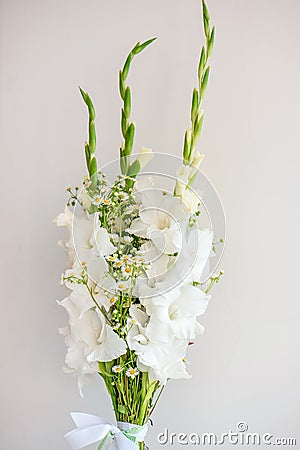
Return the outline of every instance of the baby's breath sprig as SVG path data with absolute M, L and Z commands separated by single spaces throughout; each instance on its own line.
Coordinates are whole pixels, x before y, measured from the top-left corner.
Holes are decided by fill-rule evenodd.
M 135 45 L 127 57 L 123 67 L 119 72 L 119 87 L 120 95 L 123 101 L 123 106 L 121 112 L 121 129 L 124 140 L 120 149 L 120 165 L 122 174 L 132 177 L 136 176 L 140 169 L 140 163 L 136 160 L 130 166 L 130 156 L 132 152 L 135 132 L 135 126 L 133 122 L 130 122 L 131 106 L 131 91 L 129 86 L 126 86 L 126 82 L 128 75 L 131 63 L 135 55 L 139 54 L 157 38 L 153 38 L 141 44 L 140 41 Z
M 224 243 L 224 239 L 222 238 L 221 238 L 215 242 L 213 242 L 212 249 L 213 252 L 216 253 L 216 246 L 220 244 Z
M 205 291 L 206 294 L 208 294 L 210 290 L 211 290 L 215 283 L 218 283 L 221 277 L 224 273 L 224 272 L 222 269 L 218 274 L 210 276 L 209 280 L 210 280 L 209 284 Z
M 205 46 L 202 46 L 198 68 L 198 89 L 194 88 L 192 96 L 191 115 L 191 128 L 187 129 L 185 133 L 183 155 L 184 164 L 192 164 L 194 153 L 195 148 L 200 137 L 204 114 L 203 110 L 201 109 L 202 103 L 207 87 L 210 70 L 210 66 L 208 66 L 208 61 L 213 49 L 215 33 L 215 28 L 210 29 L 210 16 L 205 1 L 202 0 L 204 33 L 206 38 L 206 42 Z
M 76 206 L 74 205 L 78 202 L 81 206 L 82 204 L 82 203 L 80 199 L 78 198 L 78 194 L 79 188 L 77 185 L 74 189 L 74 192 L 73 189 L 70 187 L 69 186 L 66 190 L 70 195 L 70 197 L 67 203 L 67 206 Z
M 89 94 L 79 87 L 80 92 L 84 101 L 88 108 L 89 118 L 89 123 L 88 127 L 89 131 L 89 142 L 85 144 L 85 151 L 86 163 L 89 175 L 90 180 L 90 184 L 89 189 L 92 194 L 97 190 L 98 177 L 97 172 L 97 162 L 94 154 L 96 149 L 96 140 L 95 119 L 96 115 L 94 106 Z

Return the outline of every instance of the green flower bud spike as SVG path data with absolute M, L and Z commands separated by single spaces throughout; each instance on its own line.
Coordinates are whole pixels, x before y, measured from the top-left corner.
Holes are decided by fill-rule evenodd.
M 132 152 L 135 133 L 135 127 L 134 123 L 130 121 L 131 107 L 131 93 L 130 88 L 126 86 L 126 82 L 129 72 L 131 63 L 135 55 L 140 53 L 153 42 L 157 38 L 153 38 L 143 43 L 138 42 L 133 48 L 127 57 L 123 67 L 119 72 L 119 89 L 121 98 L 123 101 L 123 106 L 121 112 L 121 129 L 124 140 L 120 149 L 120 163 L 121 173 L 135 179 L 140 169 L 140 164 L 137 164 L 138 161 L 134 161 L 130 166 L 130 156 Z M 132 182 L 128 182 L 129 188 L 132 184 Z
M 87 106 L 89 115 L 89 122 L 88 126 L 89 134 L 89 142 L 85 144 L 85 151 L 86 163 L 89 175 L 90 182 L 90 186 L 89 188 L 92 194 L 96 191 L 97 187 L 98 178 L 97 173 L 97 162 L 94 154 L 96 149 L 96 140 L 95 119 L 96 115 L 94 107 L 91 99 L 88 93 L 79 87 L 80 92 L 84 101 Z
M 198 67 L 198 89 L 194 89 L 192 97 L 191 114 L 191 127 L 186 131 L 184 140 L 183 153 L 183 160 L 185 165 L 191 164 L 194 156 L 195 149 L 201 134 L 202 125 L 203 119 L 202 102 L 205 95 L 208 83 L 210 68 L 208 65 L 208 60 L 213 50 L 215 34 L 215 30 L 214 26 L 210 31 L 210 18 L 207 6 L 204 0 L 202 0 L 202 9 L 203 13 L 202 16 L 205 36 L 206 38 L 206 45 L 202 47 Z

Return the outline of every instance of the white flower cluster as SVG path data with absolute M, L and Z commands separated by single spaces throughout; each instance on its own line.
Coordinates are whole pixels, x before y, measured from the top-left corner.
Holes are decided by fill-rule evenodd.
M 69 317 L 68 325 L 60 331 L 65 337 L 67 347 L 66 370 L 77 375 L 79 391 L 90 376 L 99 371 L 99 363 L 112 361 L 112 377 L 127 376 L 130 382 L 141 372 L 148 372 L 150 379 L 165 384 L 168 379 L 189 378 L 184 361 L 189 344 L 204 330 L 197 320 L 205 311 L 210 297 L 202 288 L 201 277 L 207 266 L 212 247 L 213 234 L 211 230 L 198 228 L 196 217 L 199 200 L 184 191 L 182 185 L 190 175 L 182 168 L 177 174 L 182 177 L 182 183 L 177 179 L 174 196 L 155 188 L 152 180 L 147 177 L 137 177 L 135 184 L 128 182 L 128 177 L 120 178 L 110 189 L 101 176 L 97 193 L 92 196 L 87 185 L 80 194 L 72 194 L 73 212 L 68 206 L 56 219 L 57 225 L 67 227 L 69 235 L 68 241 L 61 243 L 67 254 L 68 267 L 62 277 L 63 283 L 69 290 L 69 295 L 58 303 L 67 310 Z

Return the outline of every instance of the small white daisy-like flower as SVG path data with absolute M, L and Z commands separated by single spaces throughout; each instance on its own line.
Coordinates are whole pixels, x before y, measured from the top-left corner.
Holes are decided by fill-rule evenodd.
M 130 288 L 130 281 L 120 281 L 117 285 L 117 289 L 121 291 L 125 291 Z
M 120 373 L 125 369 L 120 365 L 116 365 L 112 367 L 112 371 L 115 373 Z
M 101 197 L 97 196 L 98 197 L 94 197 L 92 200 L 92 204 L 96 205 L 96 206 L 100 205 L 101 201 Z
M 116 297 L 112 296 L 111 298 L 110 296 L 109 302 L 110 306 L 114 305 L 117 299 Z
M 123 276 L 126 277 L 131 276 L 132 272 L 132 268 L 130 266 L 126 265 L 127 266 L 122 266 L 122 268 L 121 268 Z
M 136 368 L 129 367 L 127 371 L 126 372 L 126 376 L 132 379 L 133 379 L 139 374 L 139 370 Z
M 122 261 L 127 265 L 133 264 L 132 263 L 132 257 L 129 253 L 128 255 L 124 255 L 122 258 Z
M 134 319 L 132 318 L 129 318 L 129 323 L 133 324 L 134 325 L 138 324 L 136 323 L 138 322 Z

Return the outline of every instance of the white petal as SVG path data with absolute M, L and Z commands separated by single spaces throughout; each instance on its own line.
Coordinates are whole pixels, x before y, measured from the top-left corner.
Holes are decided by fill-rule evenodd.
M 137 159 L 139 162 L 142 170 L 144 168 L 153 157 L 153 153 L 152 150 L 147 148 L 143 147 L 140 152 L 137 158 Z
M 54 220 L 54 221 L 57 225 L 58 226 L 65 226 L 70 229 L 72 228 L 73 221 L 74 217 L 73 213 L 66 205 L 64 212 L 58 215 Z
M 111 243 L 109 235 L 106 229 L 101 227 L 99 227 L 94 235 L 91 240 L 91 244 L 96 246 L 102 256 L 110 255 L 116 251 L 116 247 Z
M 117 358 L 125 353 L 126 353 L 127 347 L 125 341 L 118 336 L 112 329 L 109 325 L 106 324 L 104 333 L 102 333 L 99 339 L 100 343 L 95 349 L 88 357 L 88 362 L 96 361 L 100 361 L 107 362 Z

